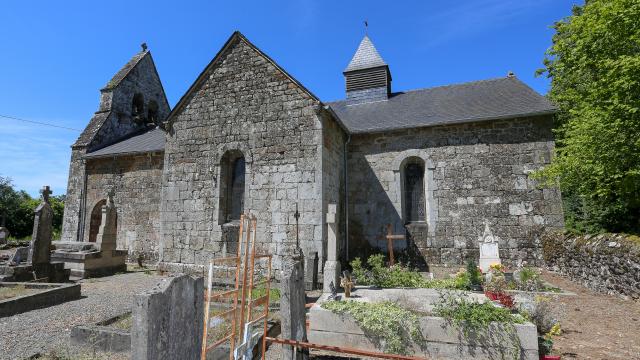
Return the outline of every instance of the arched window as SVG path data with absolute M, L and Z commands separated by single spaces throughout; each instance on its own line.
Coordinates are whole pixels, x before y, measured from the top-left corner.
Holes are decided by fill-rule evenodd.
M 89 237 L 88 242 L 96 242 L 99 229 L 101 225 L 102 217 L 102 207 L 106 204 L 106 200 L 102 199 L 96 204 L 92 210 L 90 218 Z
M 403 197 L 405 220 L 404 218 L 405 223 L 421 221 L 425 221 L 425 199 L 424 182 L 425 164 L 423 160 L 419 158 L 410 158 L 405 161 L 403 168 Z
M 223 157 L 221 163 L 220 199 L 221 221 L 228 222 L 240 219 L 240 216 L 244 209 L 245 174 L 246 170 L 245 159 L 242 153 L 238 151 L 229 151 Z
M 132 104 L 132 108 L 131 113 L 133 118 L 137 121 L 141 120 L 144 116 L 144 96 L 140 93 L 136 93 L 133 98 Z
M 147 106 L 147 123 L 153 124 L 157 124 L 158 123 L 157 119 L 158 115 L 158 106 L 156 101 L 154 100 L 150 100 Z

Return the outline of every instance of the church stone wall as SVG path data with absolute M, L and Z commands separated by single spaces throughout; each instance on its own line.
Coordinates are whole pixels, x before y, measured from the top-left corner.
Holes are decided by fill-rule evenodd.
M 80 219 L 84 194 L 85 174 L 85 167 L 83 157 L 86 152 L 86 147 L 73 147 L 71 153 L 67 190 L 65 200 L 62 229 L 61 241 L 79 241 L 80 232 L 79 229 Z
M 344 130 L 339 126 L 337 122 L 328 117 L 323 117 L 323 154 L 322 158 L 323 166 L 323 224 L 325 221 L 326 214 L 329 204 L 336 204 L 338 215 L 336 219 L 336 236 L 338 240 L 338 254 L 344 255 L 343 248 L 343 239 L 345 210 L 343 206 L 344 202 L 344 146 L 347 136 Z M 326 233 L 322 237 L 326 239 Z M 326 249 L 322 252 L 326 255 Z M 326 227 L 322 228 L 326 232 Z M 326 259 L 319 258 L 321 261 Z
M 478 259 L 478 244 L 487 220 L 493 233 L 499 240 L 500 256 L 508 262 L 523 259 L 535 264 L 540 263 L 540 237 L 543 230 L 562 227 L 563 219 L 560 192 L 556 189 L 539 189 L 527 174 L 549 163 L 554 144 L 552 132 L 552 117 L 526 118 L 443 126 L 392 132 L 382 134 L 354 135 L 349 147 L 350 237 L 351 258 L 365 254 L 370 245 L 382 249 L 386 249 L 386 240 L 382 237 L 387 223 L 391 223 L 396 234 L 406 233 L 402 212 L 401 175 L 402 161 L 409 157 L 419 157 L 425 161 L 425 222 L 408 225 L 411 245 L 428 264 L 442 263 L 459 264 L 470 258 Z
M 90 216 L 93 209 L 99 201 L 105 199 L 109 191 L 113 189 L 113 197 L 117 215 L 117 249 L 128 250 L 129 261 L 135 261 L 140 254 L 146 262 L 158 261 L 158 247 L 160 236 L 160 200 L 163 163 L 164 158 L 162 153 L 154 153 L 111 158 L 89 159 L 86 164 L 87 178 L 87 194 L 86 199 L 87 215 L 84 220 L 84 238 L 80 241 L 89 241 L 91 221 Z
M 222 255 L 236 245 L 223 232 L 233 233 L 219 222 L 220 189 L 221 185 L 220 166 L 223 154 L 234 149 L 243 153 L 246 162 L 244 211 L 257 215 L 257 249 L 274 254 L 274 268 L 279 270 L 281 256 L 290 252 L 295 247 L 296 237 L 295 214 L 297 202 L 300 215 L 299 235 L 301 246 L 305 252 L 318 251 L 321 256 L 323 234 L 322 213 L 322 127 L 319 102 L 311 97 L 240 36 L 235 36 L 184 100 L 184 107 L 178 109 L 171 121 L 171 131 L 166 144 L 161 215 L 163 234 L 161 241 L 161 265 L 167 269 L 196 268 L 207 263 L 210 258 Z

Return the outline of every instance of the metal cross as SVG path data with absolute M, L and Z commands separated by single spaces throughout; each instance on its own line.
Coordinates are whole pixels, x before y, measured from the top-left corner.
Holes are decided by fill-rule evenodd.
M 299 241 L 299 222 L 300 214 L 298 210 L 298 203 L 296 203 L 296 210 L 294 214 L 294 218 L 296 219 L 296 244 L 298 250 L 300 248 Z

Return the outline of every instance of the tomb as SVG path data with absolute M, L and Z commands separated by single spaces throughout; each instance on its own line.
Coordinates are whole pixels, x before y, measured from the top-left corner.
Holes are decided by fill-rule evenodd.
M 518 359 L 529 360 L 539 359 L 536 326 L 529 322 L 514 324 L 512 329 L 499 323 L 492 323 L 488 329 L 469 333 L 467 337 L 461 328 L 441 317 L 430 315 L 442 295 L 435 289 L 373 289 L 357 286 L 355 291 L 356 297 L 346 299 L 342 294 L 338 296 L 338 300 L 355 301 L 377 303 L 386 301 L 398 304 L 419 314 L 418 325 L 422 339 L 417 342 L 408 342 L 407 354 L 433 359 L 454 359 L 483 360 L 505 358 L 513 358 L 514 350 L 519 354 Z M 376 335 L 363 330 L 354 318 L 347 313 L 338 314 L 322 307 L 323 302 L 331 301 L 328 294 L 323 294 L 310 309 L 309 320 L 308 341 L 315 344 L 344 347 L 370 351 L 384 352 L 384 343 Z M 471 293 L 466 295 L 475 301 L 485 301 L 484 295 Z M 460 296 L 464 292 L 458 292 Z
M 95 242 L 55 242 L 56 249 L 51 256 L 53 260 L 63 262 L 65 269 L 70 270 L 72 277 L 78 279 L 99 276 L 111 275 L 120 272 L 126 271 L 126 266 L 125 262 L 127 254 L 127 250 L 116 250 L 116 243 L 117 223 L 116 212 L 111 193 L 102 205 L 98 230 L 95 236 Z

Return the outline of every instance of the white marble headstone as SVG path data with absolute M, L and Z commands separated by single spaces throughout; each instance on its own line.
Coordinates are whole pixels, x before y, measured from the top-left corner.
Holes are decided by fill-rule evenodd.
M 480 252 L 480 256 L 479 265 L 482 271 L 486 273 L 489 269 L 489 266 L 496 264 L 501 264 L 501 260 L 499 256 L 499 249 L 497 239 L 493 235 L 489 227 L 488 222 L 485 221 L 485 228 L 484 233 L 480 240 L 481 240 L 479 248 Z

